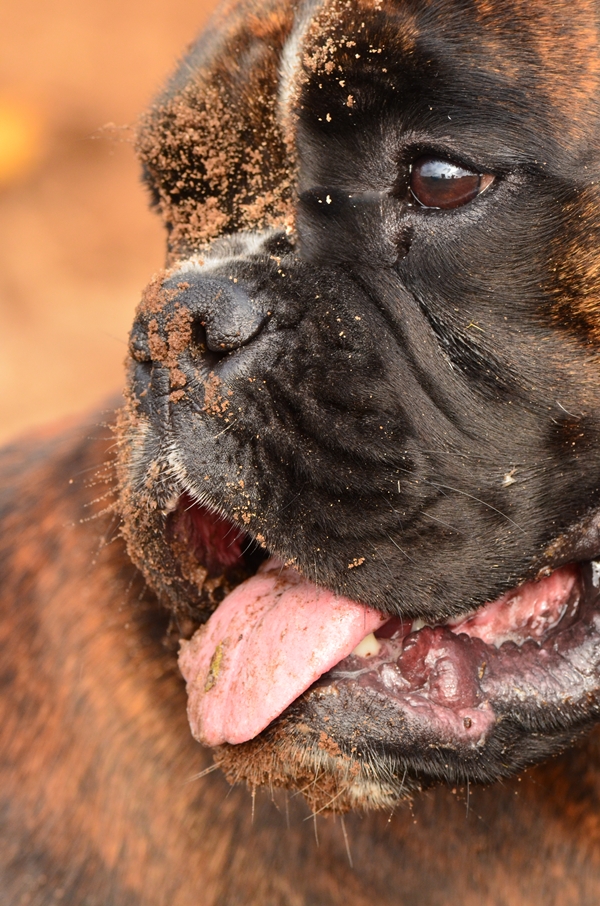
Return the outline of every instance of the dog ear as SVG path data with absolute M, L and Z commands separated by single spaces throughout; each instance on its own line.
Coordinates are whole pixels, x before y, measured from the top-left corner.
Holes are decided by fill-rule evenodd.
M 185 257 L 219 236 L 240 230 L 285 226 L 291 215 L 293 170 L 290 138 L 286 140 L 278 116 L 278 91 L 282 52 L 293 23 L 292 4 L 276 0 L 240 2 L 235 0 L 222 6 L 206 30 L 184 58 L 163 93 L 156 100 L 141 122 L 137 143 L 146 182 L 167 229 L 170 260 Z

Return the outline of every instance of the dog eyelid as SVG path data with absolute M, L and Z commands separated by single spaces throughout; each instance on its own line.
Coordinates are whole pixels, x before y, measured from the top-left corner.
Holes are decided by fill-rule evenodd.
M 469 169 L 458 163 L 442 158 L 423 156 L 416 160 L 410 168 L 409 185 L 411 194 L 420 205 L 425 208 L 448 210 L 460 207 L 470 202 L 489 187 L 493 182 L 495 177 L 488 173 L 480 173 Z

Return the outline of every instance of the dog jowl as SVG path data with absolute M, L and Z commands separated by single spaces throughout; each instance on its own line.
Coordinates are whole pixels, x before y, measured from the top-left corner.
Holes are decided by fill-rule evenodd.
M 121 416 L 121 505 L 130 554 L 173 613 L 194 736 L 212 747 L 229 778 L 309 789 L 312 805 L 337 809 L 387 805 L 432 781 L 492 781 L 562 749 L 597 720 L 600 708 L 600 456 L 600 209 L 598 9 L 595 3 L 495 2 L 325 0 L 321 3 L 233 4 L 222 9 L 146 117 L 138 140 L 145 176 L 169 235 L 168 269 L 150 282 L 133 326 L 127 404 Z

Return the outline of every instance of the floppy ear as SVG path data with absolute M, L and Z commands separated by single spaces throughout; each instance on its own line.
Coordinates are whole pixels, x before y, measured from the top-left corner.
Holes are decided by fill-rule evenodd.
M 169 233 L 169 253 L 171 260 L 186 256 L 219 236 L 241 230 L 284 225 L 291 212 L 292 161 L 278 118 L 278 90 L 282 49 L 294 23 L 291 3 L 278 0 L 234 0 L 222 4 L 209 26 L 183 59 L 163 94 L 159 96 L 142 121 L 137 142 L 146 180 Z

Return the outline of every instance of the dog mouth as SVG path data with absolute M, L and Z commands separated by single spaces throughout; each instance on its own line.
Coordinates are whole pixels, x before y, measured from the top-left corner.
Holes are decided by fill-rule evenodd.
M 197 504 L 180 504 L 177 513 L 185 512 L 196 553 L 213 569 L 244 567 L 251 575 L 228 592 L 205 624 L 187 641 L 182 641 L 178 665 L 187 683 L 189 720 L 193 736 L 207 746 L 236 745 L 252 740 L 285 714 L 311 699 L 337 742 L 356 750 L 361 743 L 404 748 L 481 753 L 502 724 L 518 722 L 531 734 L 563 736 L 587 726 L 597 707 L 600 660 L 600 560 L 562 565 L 540 580 L 527 582 L 468 614 L 430 626 L 421 620 L 391 616 L 317 586 L 293 568 L 263 550 L 234 523 Z M 382 719 L 372 719 L 375 705 Z M 522 763 L 536 759 L 532 752 Z

